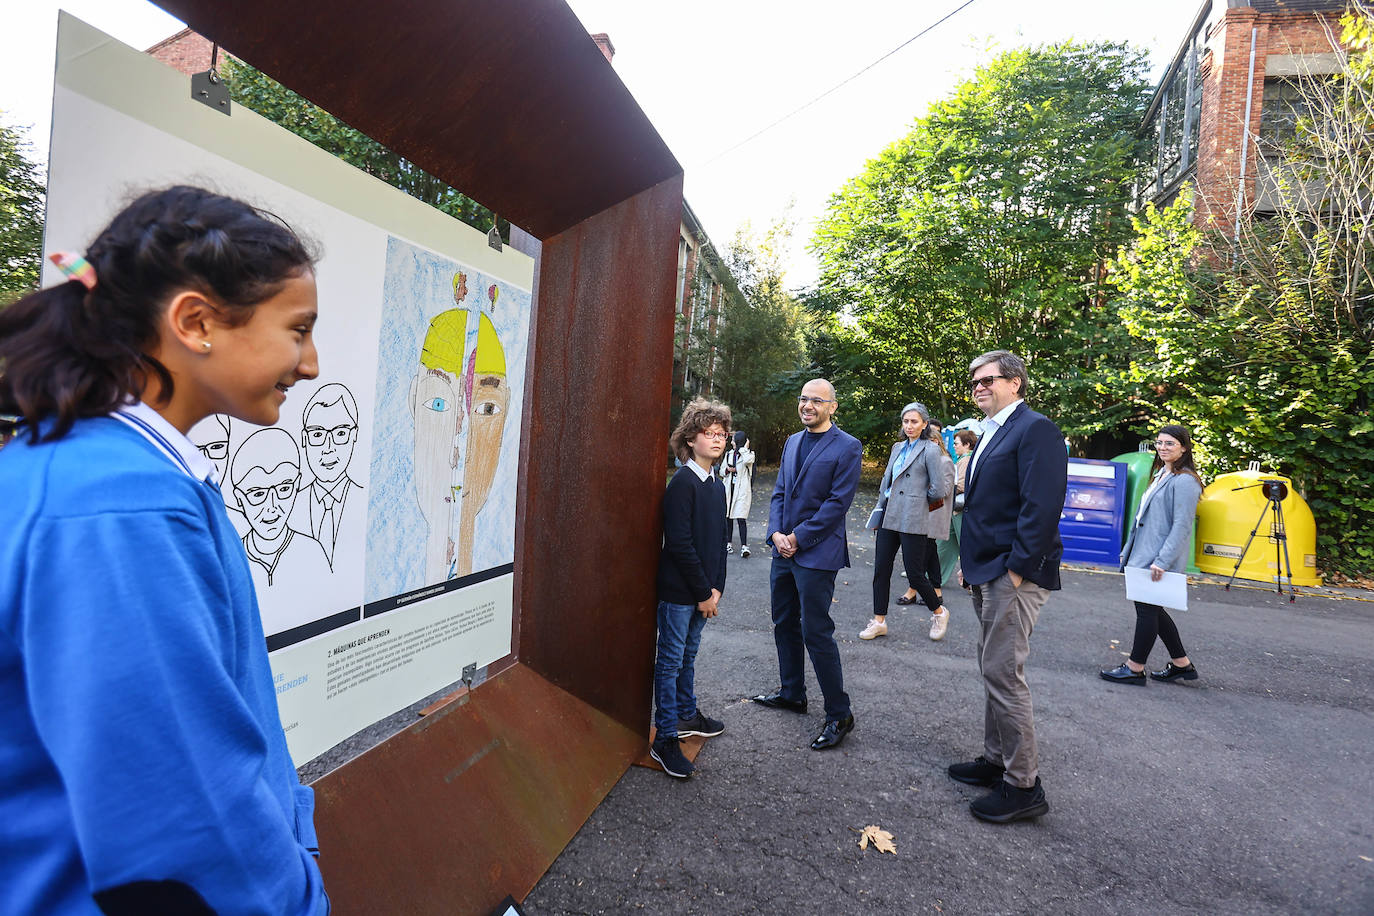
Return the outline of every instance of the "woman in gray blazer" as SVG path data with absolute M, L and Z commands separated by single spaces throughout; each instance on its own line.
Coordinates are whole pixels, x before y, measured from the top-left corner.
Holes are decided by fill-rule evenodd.
M 879 490 L 878 510 L 882 513 L 876 527 L 875 566 L 873 585 L 874 617 L 858 636 L 866 640 L 887 635 L 886 614 L 896 553 L 900 545 L 909 581 L 933 612 L 930 639 L 943 639 L 950 616 L 931 584 L 927 572 L 927 538 L 932 537 L 944 538 L 948 536 L 954 478 L 953 466 L 941 447 L 929 437 L 929 414 L 924 405 L 914 402 L 903 408 L 901 418 L 904 438 L 893 446 Z
M 1159 581 L 1165 572 L 1183 572 L 1187 564 L 1187 552 L 1202 485 L 1195 468 L 1190 433 L 1181 426 L 1165 425 L 1156 436 L 1154 474 L 1132 525 L 1121 557 L 1122 567 L 1150 568 L 1153 581 Z M 1188 657 L 1174 622 L 1166 610 L 1157 605 L 1134 602 L 1137 618 L 1132 650 L 1126 662 L 1114 669 L 1101 671 L 1100 676 L 1108 681 L 1144 685 L 1146 660 L 1157 638 L 1163 641 L 1172 659 L 1161 671 L 1151 672 L 1150 676 L 1159 681 L 1196 680 L 1199 673 Z

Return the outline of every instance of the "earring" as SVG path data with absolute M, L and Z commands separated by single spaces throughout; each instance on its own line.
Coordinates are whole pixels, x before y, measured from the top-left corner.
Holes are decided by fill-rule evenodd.
M 202 341 L 201 344 L 203 350 L 208 352 L 211 348 L 211 343 L 208 341 Z

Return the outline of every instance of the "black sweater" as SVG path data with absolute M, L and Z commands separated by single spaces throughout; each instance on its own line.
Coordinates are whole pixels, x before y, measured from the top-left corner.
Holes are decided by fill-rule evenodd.
M 690 467 L 682 466 L 667 485 L 663 500 L 664 545 L 660 557 L 657 578 L 657 596 L 660 601 L 682 605 L 693 605 L 710 598 L 713 588 L 723 593 L 726 578 L 725 497 L 723 484 L 713 475 L 703 482 Z

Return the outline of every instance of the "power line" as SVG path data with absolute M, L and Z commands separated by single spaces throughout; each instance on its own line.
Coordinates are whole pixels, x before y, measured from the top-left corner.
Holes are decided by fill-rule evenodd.
M 709 165 L 767 132 L 834 93 L 939 26 L 972 4 L 976 0 L 966 0 L 962 4 L 941 18 L 841 82 L 719 153 L 702 163 L 701 167 Z

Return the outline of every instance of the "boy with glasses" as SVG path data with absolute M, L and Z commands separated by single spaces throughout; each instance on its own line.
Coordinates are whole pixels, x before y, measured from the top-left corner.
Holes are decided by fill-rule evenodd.
M 649 753 L 671 777 L 687 778 L 695 769 L 681 752 L 680 738 L 691 736 L 713 737 L 722 733 L 725 725 L 699 711 L 694 691 L 694 664 L 705 622 L 716 615 L 726 578 L 725 499 L 724 485 L 712 474 L 712 466 L 724 450 L 732 420 L 728 407 L 699 398 L 687 405 L 669 443 L 683 464 L 669 482 L 663 498 L 664 541 L 657 574 L 657 653 L 654 670 L 655 736 Z

